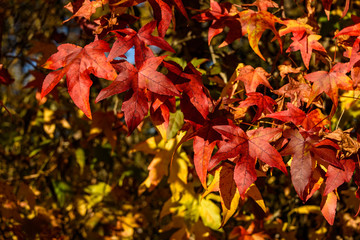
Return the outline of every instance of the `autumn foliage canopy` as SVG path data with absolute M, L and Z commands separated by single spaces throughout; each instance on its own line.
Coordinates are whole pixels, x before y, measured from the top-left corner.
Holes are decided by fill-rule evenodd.
M 112 152 L 121 155 L 119 148 L 119 134 L 125 139 L 135 135 L 147 136 L 126 150 L 129 154 L 142 153 L 155 156 L 147 167 L 148 173 L 134 191 L 140 196 L 147 196 L 159 189 L 170 187 L 169 197 L 162 205 L 156 220 L 164 222 L 159 232 L 169 232 L 168 239 L 187 239 L 193 236 L 197 239 L 256 239 L 288 238 L 292 233 L 301 239 L 302 233 L 296 232 L 280 213 L 272 212 L 279 198 L 300 199 L 299 205 L 288 210 L 287 218 L 294 215 L 322 216 L 326 221 L 305 237 L 330 236 L 331 231 L 326 228 L 336 223 L 336 210 L 347 208 L 355 220 L 359 214 L 360 184 L 360 125 L 359 121 L 360 73 L 360 19 L 352 8 L 357 3 L 324 1 L 273 1 L 269 0 L 243 1 L 201 1 L 193 3 L 185 0 L 76 0 L 64 6 L 72 15 L 62 25 L 77 24 L 87 33 L 87 42 L 83 44 L 59 43 L 56 51 L 37 67 L 45 74 L 37 86 L 40 104 L 56 100 L 61 105 L 57 91 L 61 89 L 63 95 L 68 94 L 74 104 L 65 106 L 82 111 L 76 116 L 91 123 L 92 133 L 85 141 L 91 141 L 102 136 L 93 129 L 97 128 L 111 145 Z M 8 78 L 1 77 L 1 83 L 9 86 Z M 110 187 L 109 192 L 122 187 L 115 184 Z M 350 196 L 354 204 L 341 200 Z M 281 201 L 288 208 L 291 201 Z M 9 109 L 1 102 L 6 114 Z M 135 233 L 126 237 L 133 238 Z

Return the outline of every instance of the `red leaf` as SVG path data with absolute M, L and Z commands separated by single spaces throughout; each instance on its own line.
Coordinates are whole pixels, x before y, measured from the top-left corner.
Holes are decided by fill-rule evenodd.
M 340 147 L 335 143 L 329 139 L 325 139 L 313 144 L 311 148 L 311 152 L 314 154 L 314 158 L 322 160 L 340 169 L 344 170 L 343 166 L 337 158 L 336 155 L 336 150 L 340 150 Z
M 152 21 L 141 28 L 137 33 L 134 29 L 128 28 L 116 31 L 117 35 L 117 39 L 114 43 L 107 60 L 111 60 L 115 58 L 125 54 L 132 46 L 135 46 L 135 57 L 137 57 L 136 62 L 137 62 L 136 67 L 140 66 L 141 64 L 146 58 L 142 57 L 142 52 L 147 51 L 152 51 L 149 49 L 144 50 L 144 47 L 147 48 L 144 44 L 156 46 L 166 51 L 175 52 L 172 48 L 163 38 L 151 35 L 154 30 L 156 26 L 156 21 Z M 121 36 L 119 33 L 127 34 L 125 37 Z
M 210 45 L 212 38 L 219 34 L 223 32 L 225 27 L 229 27 L 229 32 L 225 40 L 219 47 L 223 47 L 231 43 L 246 33 L 242 28 L 236 7 L 232 5 L 232 4 L 228 2 L 219 4 L 219 3 L 213 0 L 210 0 L 210 9 L 206 10 L 202 13 L 193 17 L 195 19 L 200 22 L 213 21 L 209 28 L 208 39 L 208 44 Z
M 262 127 L 255 130 L 246 131 L 249 138 L 249 154 L 252 158 L 256 159 L 257 158 L 266 163 L 271 167 L 275 167 L 279 169 L 287 175 L 287 170 L 282 158 L 280 154 L 274 147 L 269 144 L 270 139 L 274 138 L 274 137 L 282 132 L 282 130 L 277 128 L 262 128 Z
M 236 157 L 241 154 L 242 155 L 248 155 L 248 138 L 244 131 L 239 127 L 232 125 L 226 125 L 222 126 L 214 126 L 213 128 L 223 136 L 230 140 L 225 142 L 211 159 L 212 164 L 210 165 L 212 166 L 216 166 L 220 161 Z
M 42 67 L 53 70 L 59 69 L 48 74 L 44 81 L 42 88 L 41 97 L 45 96 L 58 84 L 66 73 L 66 76 L 69 93 L 75 104 L 84 112 L 87 117 L 91 118 L 91 113 L 89 101 L 89 92 L 92 82 L 90 78 L 90 74 L 93 74 L 98 77 L 113 80 L 116 76 L 115 69 L 107 61 L 104 52 L 108 52 L 110 50 L 107 43 L 101 40 L 96 40 L 83 48 L 70 44 L 63 44 L 58 47 L 58 52 L 52 55 Z
M 331 192 L 336 189 L 345 182 L 349 182 L 350 181 L 355 170 L 355 164 L 352 160 L 348 159 L 349 160 L 342 160 L 340 161 L 344 168 L 344 170 L 329 165 L 326 175 L 327 177 L 325 184 L 326 184 L 325 189 L 323 195 L 327 195 Z
M 344 53 L 344 56 L 350 58 L 346 72 L 348 72 L 354 68 L 358 67 L 358 65 L 357 63 L 360 61 L 360 37 L 357 37 L 354 42 L 351 48 L 347 48 L 349 49 Z M 358 85 L 354 83 L 354 86 Z M 354 77 L 353 80 L 355 81 Z M 356 64 L 357 66 L 355 66 Z
M 354 65 L 354 66 L 351 70 L 351 77 L 353 80 L 353 85 L 354 89 L 358 87 L 360 87 L 360 62 L 358 62 L 358 63 Z
M 117 94 L 121 93 L 131 88 L 138 88 L 138 83 L 133 80 L 133 79 L 137 79 L 138 70 L 133 66 L 133 65 L 126 61 L 121 62 L 114 65 L 115 69 L 120 73 L 117 77 L 112 83 L 112 84 L 105 88 L 101 90 L 95 101 L 96 103 L 104 99 L 114 95 Z
M 183 72 L 180 66 L 175 63 L 171 62 L 163 62 L 164 66 L 168 69 L 167 77 L 173 81 L 177 89 L 182 92 L 181 100 L 181 104 L 182 110 L 187 111 L 183 108 L 190 108 L 186 103 L 185 97 L 192 104 L 201 115 L 205 120 L 209 113 L 209 103 L 211 101 L 205 91 L 208 91 L 205 87 L 202 82 L 202 78 L 201 73 L 197 71 L 193 65 L 189 62 Z
M 170 112 L 174 113 L 176 110 L 176 101 L 175 97 L 170 98 L 167 96 L 157 94 L 153 93 L 152 95 L 153 97 L 152 104 L 150 109 L 150 113 L 151 119 L 154 124 L 155 125 L 159 125 L 163 123 L 164 123 L 165 128 L 167 128 L 169 123 Z
M 175 29 L 175 20 L 174 22 L 175 17 L 173 15 L 172 7 L 175 6 L 177 7 L 185 18 L 188 19 L 188 16 L 181 0 L 148 0 L 148 1 L 153 9 L 154 15 L 155 20 L 157 21 L 158 29 L 159 36 L 163 38 L 165 36 L 166 32 L 170 25 L 171 20 L 173 20 L 173 25 Z
M 310 182 L 313 171 L 318 160 L 325 161 L 329 163 L 338 168 L 344 169 L 343 167 L 336 157 L 336 153 L 334 148 L 339 147 L 331 141 L 327 141 L 328 139 L 321 141 L 317 135 L 313 135 L 309 132 L 304 131 L 300 132 L 294 129 L 291 129 L 284 131 L 283 136 L 291 140 L 281 153 L 283 156 L 290 155 L 294 156 L 291 162 L 291 176 L 294 187 L 300 198 L 304 201 L 307 199 L 307 187 Z
M 329 72 L 323 71 L 319 71 L 315 72 L 305 75 L 305 78 L 309 81 L 313 82 L 312 89 L 312 93 L 308 101 L 307 108 L 315 98 L 320 94 L 324 92 L 329 96 L 333 103 L 333 105 L 330 116 L 334 114 L 338 104 L 338 89 L 348 90 L 352 90 L 353 81 L 343 72 L 344 68 L 340 69 L 340 65 L 336 64 Z
M 237 161 L 235 166 L 234 173 L 234 180 L 238 188 L 239 192 L 239 193 L 242 197 L 253 182 L 254 183 L 257 178 L 256 172 L 255 169 L 255 159 L 251 157 L 248 155 L 242 155 Z
M 128 135 L 130 135 L 141 122 L 148 112 L 148 101 L 145 94 L 142 89 L 137 89 L 133 92 L 132 90 L 128 92 L 124 100 L 121 110 L 124 112 L 125 118 L 126 123 L 128 127 Z
M 192 124 L 193 127 L 196 126 L 197 130 L 186 138 L 189 139 L 194 138 L 193 146 L 194 150 L 194 161 L 195 169 L 199 177 L 202 184 L 206 189 L 206 182 L 207 170 L 216 166 L 210 166 L 210 159 L 214 148 L 217 142 L 221 140 L 221 135 L 216 131 L 212 128 L 218 124 L 227 124 L 226 118 L 216 118 L 211 120 L 204 120 L 201 125 Z
M 304 201 L 306 198 L 306 194 L 305 190 L 310 181 L 312 173 L 312 168 L 313 168 L 311 155 L 309 150 L 309 146 L 301 134 L 297 130 L 292 129 L 284 131 L 283 135 L 286 138 L 290 138 L 290 141 L 284 150 L 280 153 L 285 156 L 288 155 L 292 155 L 293 157 L 291 164 L 290 170 L 292 182 L 296 191 L 300 198 Z
M 116 94 L 124 92 L 130 88 L 134 89 L 134 92 L 138 88 L 142 89 L 146 89 L 152 92 L 163 95 L 174 96 L 178 96 L 178 91 L 170 80 L 164 75 L 156 71 L 157 68 L 161 63 L 165 57 L 155 57 L 147 59 L 141 66 L 138 70 L 133 66 L 129 63 L 125 61 L 119 63 L 115 65 L 116 69 L 120 71 L 120 73 L 113 83 L 104 89 L 102 89 L 96 99 L 96 103 L 106 98 Z
M 306 193 L 305 192 L 306 197 L 305 201 L 309 200 L 317 190 L 319 190 L 322 185 L 323 181 L 322 175 L 320 172 L 319 168 L 315 168 L 313 172 L 312 177 L 309 184 L 308 185 Z
M 330 225 L 333 225 L 335 217 L 336 212 L 337 198 L 336 194 L 334 192 L 330 192 L 327 196 L 323 196 L 322 198 L 321 207 L 321 211 L 323 215 L 327 221 Z
M 163 38 L 165 36 L 166 32 L 170 25 L 173 16 L 171 7 L 168 4 L 161 0 L 148 0 L 153 10 L 155 20 L 157 21 L 158 30 L 159 36 Z
M 254 122 L 260 117 L 262 113 L 273 113 L 273 106 L 277 104 L 276 103 L 273 99 L 268 96 L 264 96 L 263 94 L 256 92 L 250 92 L 252 93 L 247 93 L 248 98 L 241 102 L 239 106 L 239 107 L 243 108 L 255 105 L 258 107 L 256 114 L 253 118 L 252 122 Z
M 182 14 L 188 21 L 189 19 L 187 13 L 183 4 L 182 0 L 168 0 L 167 3 L 168 1 L 169 5 L 175 5 Z
M 339 32 L 336 34 L 334 38 L 335 38 L 341 35 L 356 36 L 360 36 L 360 23 L 357 23 L 357 24 L 347 27 L 343 29 Z
M 240 81 L 244 82 L 246 92 L 248 93 L 252 92 L 256 92 L 256 88 L 261 84 L 264 85 L 269 88 L 272 89 L 271 85 L 269 84 L 268 79 L 270 76 L 270 74 L 266 72 L 263 68 L 259 67 L 258 66 L 255 70 L 252 66 L 248 65 L 246 66 L 238 69 L 238 76 L 235 81 Z
M 7 69 L 3 67 L 3 64 L 0 64 L 0 84 L 9 85 L 14 82 L 14 80 L 10 75 Z
M 330 19 L 330 12 L 332 1 L 333 0 L 322 0 L 322 2 L 324 9 L 326 15 L 328 20 Z
M 295 35 L 291 38 L 293 41 L 289 47 L 286 52 L 291 52 L 300 51 L 303 61 L 307 69 L 309 69 L 309 64 L 313 50 L 316 50 L 320 52 L 326 53 L 325 49 L 318 41 L 321 37 L 322 36 L 313 34 L 309 35 L 305 32 L 299 34 L 295 32 L 292 34 Z
M 216 166 L 219 162 L 223 160 L 237 158 L 233 161 L 236 163 L 234 179 L 239 190 L 240 195 L 243 195 L 249 186 L 256 180 L 255 159 L 258 158 L 267 163 L 272 167 L 277 167 L 285 173 L 287 173 L 286 167 L 282 160 L 281 155 L 267 142 L 282 131 L 279 129 L 260 129 L 249 131 L 249 138 L 241 128 L 233 125 L 224 125 L 222 126 L 214 126 L 213 128 L 218 132 L 226 139 L 220 146 L 219 150 L 210 160 L 209 168 Z
M 165 57 L 154 57 L 146 59 L 139 69 L 137 69 L 131 64 L 125 61 L 116 64 L 115 67 L 120 73 L 113 83 L 101 90 L 95 101 L 98 102 L 113 95 L 121 93 L 131 88 L 136 96 L 129 98 L 126 109 L 131 110 L 129 113 L 124 110 L 125 118 L 129 128 L 129 133 L 131 133 L 147 114 L 147 109 L 145 114 L 145 108 L 148 109 L 147 101 L 145 102 L 146 97 L 144 92 L 145 90 L 162 95 L 173 96 L 177 96 L 178 92 L 172 82 L 164 75 L 156 71 L 157 68 L 161 63 Z M 138 109 L 129 109 L 129 105 L 134 105 Z M 136 99 L 142 100 L 137 104 L 135 103 Z
M 209 162 L 211 155 L 216 144 L 216 142 L 215 141 L 211 142 L 207 139 L 209 138 L 204 138 L 196 136 L 194 139 L 193 147 L 195 155 L 194 156 L 194 163 L 196 172 L 204 188 L 206 188 L 206 180 Z
M 296 125 L 301 125 L 307 130 L 309 130 L 316 126 L 321 127 L 322 127 L 327 124 L 329 124 L 329 122 L 319 109 L 316 109 L 307 114 L 300 109 L 296 107 L 292 104 L 291 103 L 287 103 L 287 110 L 270 114 L 266 115 L 266 117 L 268 117 L 280 120 L 284 122 L 292 122 Z

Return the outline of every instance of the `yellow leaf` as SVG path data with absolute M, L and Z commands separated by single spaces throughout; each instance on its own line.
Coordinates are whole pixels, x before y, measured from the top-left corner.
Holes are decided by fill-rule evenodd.
M 288 215 L 293 214 L 291 213 L 303 214 L 308 215 L 306 214 L 315 213 L 320 213 L 320 207 L 318 206 L 313 205 L 309 205 L 307 206 L 301 206 L 297 208 L 291 210 Z
M 239 84 L 239 81 L 234 81 L 237 79 L 238 75 L 238 69 L 243 68 L 245 65 L 242 63 L 240 63 L 235 70 L 230 79 L 230 80 L 223 89 L 220 97 L 227 97 L 231 98 L 234 94 Z
M 170 151 L 162 150 L 160 150 L 155 156 L 154 158 L 148 167 L 149 173 L 149 174 L 145 181 L 141 184 L 139 188 L 138 193 L 141 194 L 148 188 L 150 192 L 151 191 L 159 184 L 163 177 L 168 175 L 168 169 L 169 163 L 171 156 L 172 155 Z
M 82 198 L 78 198 L 77 200 L 76 198 L 76 209 L 78 213 L 82 216 L 85 216 L 87 211 L 87 205 L 86 201 Z
M 205 226 L 209 227 L 214 230 L 218 230 L 221 226 L 221 222 L 220 211 L 219 207 L 213 202 L 210 200 L 206 199 L 202 199 L 200 202 L 200 216 Z
M 206 191 L 202 194 L 202 198 L 206 197 L 209 193 L 216 191 L 219 191 L 220 172 L 222 167 L 221 165 L 215 172 L 214 177 L 212 181 L 208 187 L 207 187 Z
M 254 200 L 265 213 L 266 213 L 266 207 L 263 199 L 260 192 L 256 186 L 255 184 L 252 184 L 247 191 L 246 194 Z
M 222 198 L 221 200 L 221 204 L 223 212 L 223 216 L 221 224 L 221 227 L 223 227 L 234 213 L 235 213 L 238 207 L 240 199 L 240 195 L 238 189 L 236 189 L 235 195 L 231 201 L 230 208 L 228 209 L 223 202 Z

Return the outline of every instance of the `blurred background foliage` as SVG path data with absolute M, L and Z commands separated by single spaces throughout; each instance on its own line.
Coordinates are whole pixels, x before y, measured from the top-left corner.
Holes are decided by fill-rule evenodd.
M 291 185 L 290 179 L 274 170 L 272 177 L 258 179 L 256 183 L 263 198 L 242 200 L 239 208 L 232 219 L 221 229 L 220 199 L 218 195 L 211 193 L 203 197 L 203 190 L 193 167 L 191 143 L 187 143 L 177 149 L 171 165 L 170 160 L 183 133 L 175 134 L 182 124 L 182 114 L 178 112 L 172 115 L 170 132 L 158 134 L 147 118 L 135 134 L 128 136 L 121 109 L 121 98 L 114 97 L 99 104 L 93 104 L 96 95 L 107 83 L 92 76 L 94 83 L 90 93 L 94 120 L 89 120 L 73 105 L 64 85 L 58 87 L 46 98 L 40 99 L 40 87 L 47 72 L 40 67 L 61 43 L 71 43 L 83 46 L 93 41 L 92 31 L 97 27 L 91 22 L 83 19 L 72 20 L 63 25 L 62 22 L 70 17 L 71 13 L 63 7 L 68 1 L 46 0 L 1 0 L 0 5 L 1 78 L 0 91 L 0 239 L 195 239 L 336 239 L 355 239 L 360 232 L 360 217 L 353 218 L 359 205 L 353 193 L 356 189 L 351 183 L 340 188 L 341 197 L 334 226 L 330 227 L 323 218 L 319 208 L 321 197 L 317 193 L 305 206 L 300 201 Z M 180 14 L 176 14 L 176 27 L 168 30 L 166 38 L 178 54 L 168 57 L 182 65 L 192 60 L 208 77 L 204 77 L 204 82 L 215 99 L 219 96 L 224 83 L 218 79 L 229 80 L 239 62 L 264 67 L 268 72 L 273 71 L 273 86 L 281 87 L 281 82 L 277 69 L 271 69 L 271 64 L 284 63 L 279 55 L 277 43 L 271 41 L 273 33 L 266 31 L 260 44 L 261 51 L 270 64 L 260 61 L 250 48 L 247 40 L 243 38 L 224 48 L 208 47 L 207 42 L 208 23 L 199 23 L 192 20 L 188 21 Z M 333 129 L 338 127 L 344 129 L 359 125 L 360 108 L 359 91 L 341 95 L 341 107 L 333 121 Z M 319 23 L 325 26 L 322 40 L 329 52 L 334 51 L 330 33 L 350 19 L 350 14 L 359 14 L 359 2 L 354 1 L 346 17 L 340 20 L 343 1 L 339 0 L 333 9 L 330 23 L 324 20 L 325 16 L 321 8 L 317 9 Z M 137 29 L 152 19 L 150 7 L 145 3 L 126 10 L 143 19 L 133 24 Z M 304 2 L 283 1 L 288 17 L 301 17 Z M 191 9 L 208 9 L 208 1 L 197 1 L 183 0 L 184 4 L 192 15 L 197 13 Z M 225 38 L 223 34 L 216 37 L 213 42 L 215 47 Z M 314 70 L 321 65 L 313 62 L 311 66 Z M 300 55 L 293 54 L 293 59 L 300 59 Z

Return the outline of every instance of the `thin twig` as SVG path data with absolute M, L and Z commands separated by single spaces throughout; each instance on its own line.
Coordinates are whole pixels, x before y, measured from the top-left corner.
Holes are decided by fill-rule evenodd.
M 215 53 L 212 45 L 209 45 L 209 47 L 211 58 L 213 63 L 216 64 L 217 62 L 216 58 L 216 54 Z M 219 73 L 220 76 L 223 80 L 225 84 L 229 81 L 228 80 L 226 74 L 222 72 Z
M 345 111 L 345 109 L 343 109 L 338 121 L 336 126 L 335 130 L 338 129 L 339 125 L 340 122 L 342 118 Z

